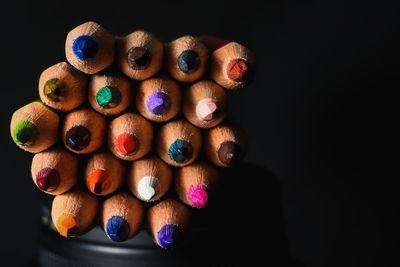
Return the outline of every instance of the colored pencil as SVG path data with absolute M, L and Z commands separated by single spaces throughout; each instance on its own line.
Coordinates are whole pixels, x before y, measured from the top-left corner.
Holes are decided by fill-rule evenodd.
M 78 163 L 78 159 L 72 154 L 63 149 L 58 148 L 54 148 L 36 154 L 33 158 L 31 168 L 32 179 L 37 187 L 44 192 L 53 195 L 61 194 L 72 188 L 77 182 Z
M 175 190 L 180 200 L 191 207 L 200 208 L 204 207 L 208 200 L 210 192 L 211 194 L 216 186 L 218 179 L 218 171 L 213 167 L 203 162 L 196 162 L 192 164 L 178 169 L 175 175 Z
M 210 61 L 210 75 L 215 82 L 225 88 L 231 90 L 236 90 L 242 88 L 252 80 L 255 70 L 255 58 L 253 53 L 245 47 L 235 42 L 229 42 L 229 43 L 213 51 Z
M 170 198 L 164 200 L 152 207 L 148 210 L 147 217 L 148 229 L 155 242 L 161 247 L 166 249 L 172 247 L 176 244 L 180 242 L 182 238 L 184 233 L 187 229 L 189 225 L 190 219 L 190 212 L 189 208 L 175 200 Z
M 127 175 L 127 180 L 130 190 L 135 196 L 144 201 L 154 201 L 158 200 L 167 193 L 171 185 L 172 179 L 172 171 L 170 167 L 157 157 L 153 156 L 151 157 L 146 157 L 132 162 L 129 167 Z
M 65 48 L 66 57 L 69 63 L 81 71 L 88 74 L 94 74 L 104 69 L 112 64 L 114 59 L 115 40 L 113 35 L 112 35 L 98 24 L 91 21 L 83 24 L 75 28 L 69 32 L 66 39 Z
M 208 51 L 206 47 L 201 42 L 199 39 L 193 36 L 187 35 L 175 40 L 170 43 L 166 45 L 166 62 L 169 73 L 174 79 L 181 82 L 188 83 L 194 82 L 198 80 L 202 77 L 205 72 L 207 63 L 208 55 Z
M 58 114 L 47 107 L 40 101 L 36 101 L 22 107 L 14 112 L 11 119 L 10 128 L 11 136 L 16 145 L 29 152 L 36 153 L 43 151 L 56 143 L 57 139 L 59 120 Z
M 208 159 L 214 164 L 218 166 L 225 167 L 229 167 L 234 165 L 238 162 L 242 160 L 246 152 L 247 148 L 247 139 L 245 133 L 239 128 L 235 126 L 228 124 L 222 124 L 224 125 L 219 125 L 209 130 L 205 135 L 204 143 L 205 153 Z
M 146 118 L 152 121 L 159 122 L 165 122 L 177 115 L 181 107 L 181 89 L 177 83 L 166 77 L 156 77 L 142 81 L 137 90 L 136 97 L 136 107 L 139 113 Z
M 80 108 L 82 109 L 75 110 L 67 114 L 64 119 L 64 123 L 62 133 L 63 141 L 66 147 L 73 152 L 79 154 L 86 154 L 94 152 L 102 146 L 104 142 L 107 123 L 105 117 L 99 114 L 91 109 L 87 108 Z
M 98 152 L 91 155 L 88 159 L 86 163 L 84 173 L 84 177 L 85 183 L 87 187 L 93 194 L 100 195 L 107 195 L 114 192 L 121 186 L 124 181 L 125 176 L 125 163 L 114 155 L 107 151 L 108 152 Z
M 91 76 L 91 80 L 89 84 L 88 93 L 88 99 L 90 104 L 94 110 L 105 115 L 116 115 L 121 113 L 130 105 L 131 101 L 131 97 L 132 85 L 130 81 L 124 76 L 117 74 L 112 74 L 104 75 L 96 74 Z
M 165 162 L 170 165 L 179 167 L 187 165 L 193 162 L 199 154 L 201 147 L 202 136 L 200 130 L 195 127 L 186 121 L 182 120 L 176 120 L 166 124 L 160 128 L 157 137 L 157 152 L 160 158 Z
M 99 208 L 98 200 L 96 196 L 92 195 L 88 192 L 81 189 L 73 189 L 63 194 L 57 195 L 53 200 L 51 211 L 52 220 L 56 228 L 60 234 L 65 237 L 72 237 L 81 235 L 92 229 L 96 221 Z
M 61 111 L 69 111 L 81 105 L 86 99 L 86 93 L 87 79 L 84 74 L 65 62 L 60 62 L 44 70 L 41 75 L 39 81 L 39 94 L 42 101 L 48 106 Z
M 225 91 L 219 86 L 213 82 L 205 80 L 203 80 L 192 85 L 185 90 L 183 105 L 183 113 L 186 119 L 194 125 L 201 128 L 210 128 L 216 126 L 225 118 L 227 103 L 227 99 Z
M 110 122 L 108 133 L 108 148 L 114 155 L 124 160 L 136 160 L 146 155 L 151 150 L 153 139 L 153 127 L 151 123 L 136 113 L 129 112 L 121 115 Z
M 108 199 L 104 201 L 101 207 L 101 223 L 104 230 L 109 239 L 116 242 L 121 242 L 129 239 L 133 237 L 139 231 L 143 221 L 144 215 L 144 208 L 142 203 L 138 200 L 134 198 L 127 193 L 123 192 L 119 192 Z
M 117 44 L 118 52 L 118 64 L 121 71 L 130 78 L 141 81 L 149 78 L 158 72 L 162 66 L 164 46 L 162 42 L 157 39 L 154 35 L 146 31 L 138 30 L 118 40 Z

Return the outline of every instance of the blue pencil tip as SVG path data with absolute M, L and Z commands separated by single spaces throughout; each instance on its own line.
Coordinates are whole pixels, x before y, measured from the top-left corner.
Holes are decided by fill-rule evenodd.
M 130 230 L 130 227 L 128 223 L 123 217 L 119 216 L 113 216 L 112 218 L 108 220 L 106 227 L 106 231 L 109 238 L 114 241 L 116 242 L 120 242 L 124 241 L 128 238 Z
M 85 60 L 93 57 L 97 54 L 98 50 L 98 45 L 96 41 L 92 36 L 86 35 L 82 35 L 75 39 L 75 40 L 73 44 L 72 49 L 76 57 L 77 57 L 81 60 Z
M 182 231 L 177 225 L 167 224 L 162 227 L 157 236 L 159 245 L 164 248 L 168 248 L 170 247 L 181 239 L 182 233 Z

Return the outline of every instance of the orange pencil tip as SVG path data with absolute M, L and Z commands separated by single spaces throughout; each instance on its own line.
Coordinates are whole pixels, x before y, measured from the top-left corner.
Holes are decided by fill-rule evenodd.
M 88 186 L 90 191 L 95 194 L 100 194 L 105 191 L 109 188 L 112 182 L 112 177 L 110 172 L 106 170 L 98 169 L 93 171 L 89 174 L 88 181 Z
M 60 216 L 57 221 L 57 229 L 62 236 L 66 237 L 73 236 L 75 233 L 76 228 L 77 224 L 75 218 L 72 214 L 64 214 Z

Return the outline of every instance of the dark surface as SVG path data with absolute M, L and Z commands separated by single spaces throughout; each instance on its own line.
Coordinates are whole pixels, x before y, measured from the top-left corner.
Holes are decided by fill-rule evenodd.
M 9 121 L 14 110 L 38 97 L 37 86 L 39 75 L 46 68 L 64 59 L 64 41 L 69 30 L 88 20 L 96 21 L 115 34 L 125 34 L 134 29 L 141 28 L 155 33 L 164 42 L 187 33 L 199 35 L 208 34 L 238 41 L 255 51 L 258 61 L 258 68 L 254 83 L 243 91 L 231 94 L 229 118 L 243 127 L 249 135 L 249 152 L 246 159 L 271 170 L 280 184 L 284 218 L 282 226 L 286 231 L 291 255 L 308 266 L 396 266 L 397 255 L 394 248 L 398 235 L 396 172 L 390 173 L 389 166 L 396 166 L 387 151 L 394 150 L 393 129 L 398 122 L 394 117 L 394 93 L 399 87 L 399 8 L 386 1 L 322 1 L 318 4 L 308 1 L 263 1 L 269 4 L 253 4 L 249 0 L 239 5 L 232 2 L 228 5 L 213 0 L 208 6 L 205 1 L 148 1 L 119 4 L 115 1 L 95 5 L 67 2 L 48 5 L 33 1 L 29 3 L 8 2 L 2 9 L 2 83 L 3 101 L 1 113 L 2 130 L 1 135 L 3 188 L 2 199 L 2 244 L 1 256 L 4 261 L 14 260 L 9 266 L 19 266 L 33 257 L 39 234 L 39 193 L 30 179 L 30 163 L 32 155 L 21 150 L 13 144 L 9 135 Z M 257 212 L 237 216 L 243 221 L 253 220 L 261 236 L 265 228 L 261 215 L 270 214 L 263 201 L 253 201 Z M 265 253 L 265 263 L 269 262 L 270 242 L 255 235 L 256 253 Z M 242 179 L 256 187 L 260 186 L 256 179 L 250 175 Z M 242 195 L 238 191 L 231 203 L 240 203 Z M 231 252 L 237 252 L 243 244 L 236 244 Z

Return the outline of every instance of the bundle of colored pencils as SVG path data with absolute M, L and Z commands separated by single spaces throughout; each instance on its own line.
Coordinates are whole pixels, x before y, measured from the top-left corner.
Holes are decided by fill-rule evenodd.
M 66 37 L 65 49 L 67 62 L 60 62 L 43 71 L 39 80 L 39 100 L 26 105 L 14 112 L 10 127 L 12 139 L 22 149 L 34 153 L 31 170 L 33 182 L 43 192 L 55 196 L 51 208 L 51 214 L 54 225 L 61 235 L 67 237 L 83 235 L 98 223 L 112 241 L 123 241 L 133 237 L 145 223 L 153 239 L 160 247 L 167 248 L 179 241 L 189 224 L 191 208 L 204 208 L 219 180 L 218 169 L 222 167 L 230 167 L 242 159 L 246 151 L 247 143 L 244 133 L 237 127 L 224 121 L 227 108 L 227 91 L 241 89 L 251 81 L 254 71 L 254 57 L 251 51 L 236 42 L 230 42 L 211 37 L 185 36 L 165 44 L 149 32 L 138 30 L 124 37 L 114 36 L 95 22 L 87 22 L 70 31 Z

